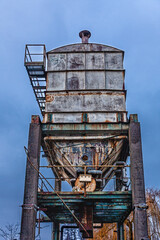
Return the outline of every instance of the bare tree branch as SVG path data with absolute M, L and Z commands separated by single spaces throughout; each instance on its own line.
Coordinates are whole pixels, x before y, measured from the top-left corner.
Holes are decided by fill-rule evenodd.
M 18 240 L 19 238 L 19 224 L 9 224 L 7 225 L 6 225 L 4 229 L 2 228 L 0 228 L 0 237 L 1 237 L 5 240 Z

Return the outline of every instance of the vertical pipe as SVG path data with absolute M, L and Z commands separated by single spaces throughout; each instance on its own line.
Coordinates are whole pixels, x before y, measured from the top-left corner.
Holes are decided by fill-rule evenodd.
M 30 161 L 27 161 L 26 170 L 25 182 L 24 199 L 22 207 L 22 211 L 21 226 L 20 240 L 34 240 L 35 238 L 35 230 L 37 211 L 37 201 L 38 179 L 38 172 L 33 168 L 29 162 Z M 41 142 L 41 131 L 40 120 L 39 116 L 32 116 L 32 118 L 29 131 L 28 146 L 28 156 L 33 165 L 38 169 L 39 169 L 40 150 Z
M 53 223 L 52 230 L 52 240 L 59 240 L 60 239 L 60 235 L 59 232 L 60 234 L 59 229 L 59 223 Z
M 147 218 L 146 207 L 145 192 L 144 175 L 143 166 L 142 147 L 141 140 L 140 123 L 138 122 L 137 115 L 130 115 L 129 136 L 130 157 L 131 167 L 131 175 L 132 195 L 132 199 L 134 210 L 134 239 L 137 240 L 143 240 L 148 239 Z
M 91 33 L 87 30 L 84 30 L 79 33 L 79 37 L 82 39 L 82 43 L 88 43 L 89 38 L 91 37 Z
M 122 168 L 120 167 L 118 168 L 117 168 L 115 172 L 116 178 L 116 191 L 122 191 L 122 185 L 121 181 L 122 177 Z M 124 232 L 123 223 L 119 222 L 117 224 L 117 240 L 124 240 Z M 124 162 L 117 162 L 116 165 L 121 165 L 123 164 L 124 166 Z
M 61 180 L 57 179 L 55 179 L 55 191 L 61 191 Z
M 59 240 L 60 238 L 60 224 L 59 223 L 55 223 L 54 221 L 52 228 L 52 240 Z M 61 191 L 61 181 L 59 179 L 55 179 L 55 191 Z
M 115 172 L 116 180 L 116 186 L 115 190 L 118 191 L 122 191 L 123 184 L 122 183 L 123 175 L 123 171 L 122 167 L 117 167 L 118 168 L 116 168 Z M 122 161 L 117 161 L 116 164 L 118 166 L 118 165 L 122 166 L 123 165 L 124 167 L 124 162 Z
M 129 226 L 129 240 L 133 240 L 132 227 L 132 221 Z
M 82 223 L 86 230 L 87 230 L 88 234 L 83 230 L 81 226 L 79 228 L 82 233 L 82 237 L 85 238 L 93 238 L 93 205 L 89 206 L 91 205 L 82 204 L 81 206 L 79 203 L 79 214 L 80 212 L 79 219 L 81 223 Z M 88 235 L 89 233 L 89 237 Z
M 117 240 L 124 240 L 124 227 L 123 223 L 119 222 L 117 224 Z

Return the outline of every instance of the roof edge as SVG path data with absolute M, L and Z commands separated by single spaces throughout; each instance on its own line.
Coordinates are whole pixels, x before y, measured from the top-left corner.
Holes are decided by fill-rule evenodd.
M 114 47 L 102 44 L 94 43 L 74 43 L 76 44 L 71 44 L 62 46 L 51 50 L 47 52 L 47 54 L 64 52 L 68 53 L 66 52 L 104 52 L 102 51 L 107 52 L 120 52 L 124 53 L 124 51 Z

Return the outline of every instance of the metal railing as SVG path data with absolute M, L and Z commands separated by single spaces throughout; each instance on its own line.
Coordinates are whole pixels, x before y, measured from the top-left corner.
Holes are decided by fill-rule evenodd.
M 46 65 L 46 49 L 44 44 L 27 44 L 25 47 L 25 54 L 24 61 L 24 65 L 31 64 L 35 64 L 40 63 L 44 64 L 44 68 Z

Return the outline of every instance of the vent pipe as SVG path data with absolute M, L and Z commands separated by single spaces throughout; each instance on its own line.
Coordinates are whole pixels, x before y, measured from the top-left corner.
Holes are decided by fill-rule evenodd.
M 82 43 L 88 43 L 89 38 L 91 37 L 91 33 L 87 30 L 84 30 L 79 33 L 79 37 L 82 39 Z

